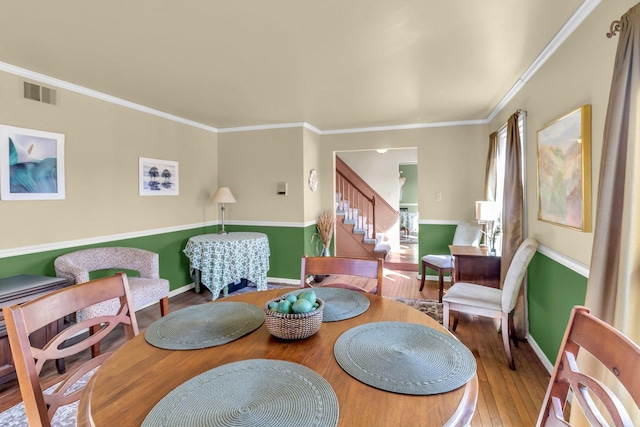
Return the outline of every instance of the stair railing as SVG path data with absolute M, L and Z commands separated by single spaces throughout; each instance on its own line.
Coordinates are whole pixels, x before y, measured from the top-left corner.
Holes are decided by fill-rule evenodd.
M 358 213 L 356 216 L 356 227 L 358 227 L 358 215 L 366 216 L 367 220 L 363 227 L 365 230 L 365 236 L 376 240 L 376 230 L 375 207 L 376 201 L 375 196 L 369 197 L 365 194 L 350 180 L 340 172 L 336 170 L 336 193 L 342 194 L 340 199 L 349 201 L 349 208 L 356 208 Z M 371 235 L 369 235 L 368 225 L 372 225 L 372 230 Z M 371 222 L 367 221 L 371 218 Z

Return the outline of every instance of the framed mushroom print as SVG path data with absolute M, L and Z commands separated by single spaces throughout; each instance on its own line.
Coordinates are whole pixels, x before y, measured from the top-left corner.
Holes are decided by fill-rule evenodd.
M 175 196 L 179 195 L 179 185 L 178 162 L 139 157 L 139 194 L 142 196 Z
M 579 108 L 554 121 L 537 131 L 537 164 L 538 186 L 538 219 L 547 222 L 581 231 L 591 231 L 591 105 L 584 105 Z

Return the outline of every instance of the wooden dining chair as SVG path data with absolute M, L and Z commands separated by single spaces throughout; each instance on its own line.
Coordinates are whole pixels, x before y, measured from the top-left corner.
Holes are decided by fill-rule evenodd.
M 339 275 L 364 277 L 378 280 L 376 285 L 371 291 L 347 281 L 335 281 L 325 284 L 317 284 L 314 286 L 326 286 L 335 287 L 359 291 L 382 295 L 382 288 L 384 279 L 382 259 L 371 259 L 319 256 L 321 257 L 311 257 L 303 256 L 301 262 L 301 287 L 310 287 L 306 280 L 307 276 L 312 275 Z
M 610 373 L 609 378 L 614 379 L 625 388 L 635 403 L 636 408 L 640 407 L 640 382 L 637 377 L 640 367 L 640 347 L 619 331 L 591 314 L 588 308 L 576 305 L 572 311 L 570 317 L 538 419 L 537 426 L 569 426 L 564 417 L 564 411 L 570 389 L 573 393 L 572 408 L 578 405 L 591 425 L 608 425 L 599 408 L 604 408 L 615 426 L 636 426 L 621 401 L 610 389 L 598 379 L 580 371 L 576 362 L 579 352 L 585 351 L 591 354 Z M 600 401 L 601 405 L 597 406 L 593 399 Z
M 126 338 L 130 339 L 138 334 L 138 325 L 132 309 L 132 299 L 125 273 L 118 273 L 114 276 L 103 278 L 62 289 L 21 305 L 8 306 L 3 309 L 8 337 L 29 426 L 50 426 L 52 418 L 59 407 L 72 403 L 80 399 L 84 388 L 69 392 L 69 389 L 88 373 L 101 365 L 113 353 L 105 353 L 90 359 L 75 370 L 66 374 L 51 394 L 44 394 L 39 375 L 46 361 L 66 358 L 86 350 L 103 339 L 120 324 L 124 325 Z M 49 324 L 87 307 L 117 297 L 120 306 L 116 314 L 100 316 L 83 320 L 73 324 L 53 338 L 41 348 L 31 346 L 30 335 Z M 84 333 L 87 329 L 98 324 L 95 334 Z

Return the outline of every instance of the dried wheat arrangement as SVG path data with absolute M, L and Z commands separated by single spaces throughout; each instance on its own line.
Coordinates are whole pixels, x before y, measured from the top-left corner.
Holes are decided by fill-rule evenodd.
M 333 211 L 330 209 L 324 209 L 318 214 L 317 219 L 317 225 L 318 233 L 322 242 L 325 247 L 329 247 L 332 239 L 334 226 L 334 220 Z

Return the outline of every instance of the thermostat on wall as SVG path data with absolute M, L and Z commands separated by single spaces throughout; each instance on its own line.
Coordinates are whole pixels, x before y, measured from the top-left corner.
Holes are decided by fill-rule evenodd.
M 277 194 L 280 195 L 287 195 L 287 192 L 288 186 L 287 182 L 278 182 L 277 185 Z

